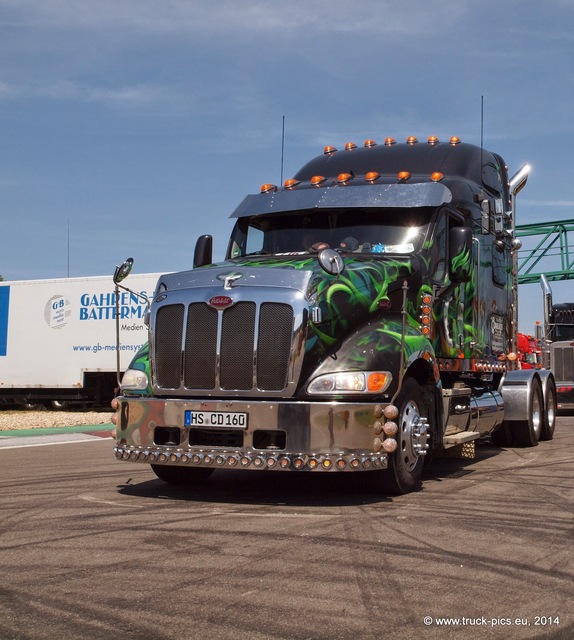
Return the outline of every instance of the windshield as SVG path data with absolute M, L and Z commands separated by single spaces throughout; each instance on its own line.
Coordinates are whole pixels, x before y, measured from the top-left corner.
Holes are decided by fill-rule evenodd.
M 553 341 L 561 341 L 574 340 L 574 325 L 556 324 L 554 329 L 553 336 Z
M 233 231 L 228 252 L 228 259 L 257 254 L 286 255 L 312 253 L 328 247 L 347 252 L 373 254 L 410 254 L 420 250 L 428 231 L 433 208 L 398 208 L 379 210 L 354 208 L 343 210 L 317 210 L 292 213 L 245 217 L 238 220 Z
M 525 354 L 525 362 L 530 363 L 528 364 L 536 365 L 540 363 L 540 359 L 538 355 L 535 353 L 529 353 Z

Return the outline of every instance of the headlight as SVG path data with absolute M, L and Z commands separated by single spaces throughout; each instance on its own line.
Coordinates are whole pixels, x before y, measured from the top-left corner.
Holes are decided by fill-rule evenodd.
M 313 394 L 352 393 L 380 393 L 388 387 L 392 379 L 392 374 L 389 372 L 339 372 L 337 373 L 322 375 L 316 378 L 309 384 L 307 389 L 308 393 Z
M 124 374 L 121 383 L 121 389 L 140 390 L 146 390 L 148 386 L 148 377 L 144 371 L 133 369 L 128 369 Z

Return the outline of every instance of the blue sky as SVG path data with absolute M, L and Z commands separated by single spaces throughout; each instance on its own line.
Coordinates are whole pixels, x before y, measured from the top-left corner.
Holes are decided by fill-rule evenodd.
M 352 0 L 257 0 L 0 0 L 0 273 L 8 280 L 107 274 L 126 256 L 134 256 L 137 273 L 189 269 L 197 235 L 213 234 L 216 259 L 223 257 L 230 228 L 229 214 L 247 193 L 256 193 L 263 182 L 280 183 L 282 117 L 285 121 L 284 179 L 326 146 L 373 139 L 458 135 L 463 141 L 480 144 L 481 102 L 484 98 L 484 146 L 503 155 L 512 174 L 528 161 L 534 168 L 518 203 L 518 223 L 574 218 L 574 165 L 571 154 L 574 131 L 574 3 L 570 0 Z M 541 319 L 540 287 L 530 285 L 521 291 L 520 327 L 530 331 L 535 319 Z M 555 301 L 574 300 L 574 282 L 553 284 Z

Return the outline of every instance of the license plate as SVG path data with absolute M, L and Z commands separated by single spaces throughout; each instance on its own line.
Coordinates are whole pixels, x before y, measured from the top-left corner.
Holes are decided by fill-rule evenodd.
M 204 411 L 196 411 L 186 410 L 184 416 L 185 426 L 192 427 L 223 428 L 228 428 L 247 429 L 248 423 L 248 414 L 240 412 Z

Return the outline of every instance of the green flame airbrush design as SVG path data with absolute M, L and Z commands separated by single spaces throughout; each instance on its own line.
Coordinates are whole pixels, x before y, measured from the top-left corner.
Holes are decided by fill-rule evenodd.
M 389 292 L 391 285 L 413 274 L 412 258 L 371 260 L 354 258 L 345 258 L 345 271 L 339 276 L 326 275 L 319 266 L 316 259 L 307 257 L 302 259 L 290 257 L 239 260 L 235 262 L 236 267 L 245 266 L 254 267 L 308 269 L 314 273 L 308 297 L 315 299 L 322 312 L 323 320 L 320 326 L 310 321 L 311 330 L 326 348 L 335 345 L 348 330 L 357 325 L 358 321 L 365 321 L 368 315 L 376 313 L 383 306 L 390 303 Z M 414 305 L 411 305 L 411 313 L 415 313 Z M 308 347 L 313 346 L 316 342 L 310 341 Z
M 373 262 L 348 261 L 343 274 L 337 278 L 327 277 L 319 273 L 314 280 L 314 294 L 324 316 L 321 326 L 311 323 L 311 328 L 325 345 L 334 345 L 351 328 L 361 321 L 366 321 L 368 316 L 376 313 L 384 306 L 391 308 L 390 291 L 391 286 L 402 278 L 409 276 L 412 271 L 412 262 L 408 259 L 403 260 L 384 260 Z
M 453 257 L 452 262 L 452 268 L 453 272 L 457 272 L 468 277 L 470 273 L 471 265 L 471 252 L 466 246 L 463 250 Z

